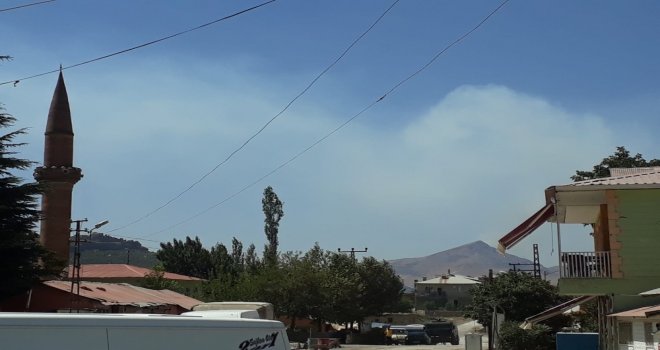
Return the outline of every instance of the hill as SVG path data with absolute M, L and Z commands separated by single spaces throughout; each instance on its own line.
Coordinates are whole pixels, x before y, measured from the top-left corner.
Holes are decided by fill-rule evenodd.
M 82 264 L 95 264 L 114 263 L 129 264 L 142 267 L 151 268 L 158 263 L 155 253 L 150 251 L 136 240 L 127 240 L 100 233 L 93 233 L 91 237 L 88 235 L 81 235 L 80 254 Z M 73 261 L 73 257 L 74 247 L 72 242 L 70 249 L 70 261 Z
M 511 254 L 503 255 L 499 254 L 496 249 L 481 241 L 476 241 L 471 243 L 423 257 L 398 259 L 389 261 L 397 273 L 401 276 L 406 286 L 413 286 L 415 279 L 421 280 L 425 277 L 434 278 L 449 271 L 461 275 L 477 277 L 487 275 L 490 268 L 495 273 L 502 271 L 508 271 L 512 268 L 510 264 L 531 264 L 519 267 L 523 269 L 532 269 L 532 261 Z M 556 268 L 546 268 L 541 265 L 541 274 L 548 273 L 548 279 L 556 278 Z

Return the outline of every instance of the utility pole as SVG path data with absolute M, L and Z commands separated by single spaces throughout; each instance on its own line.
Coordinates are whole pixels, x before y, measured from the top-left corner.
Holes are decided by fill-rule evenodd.
M 535 278 L 541 279 L 540 260 L 539 255 L 538 244 L 533 244 L 533 273 Z
M 72 242 L 74 243 L 74 251 L 71 281 L 71 288 L 70 292 L 72 296 L 71 306 L 69 312 L 71 313 L 74 307 L 74 303 L 79 300 L 80 292 L 80 285 L 81 279 L 80 272 L 81 268 L 80 255 L 80 242 L 87 242 L 87 240 L 81 240 L 80 232 L 87 232 L 90 239 L 94 230 L 106 225 L 109 221 L 105 220 L 96 224 L 92 229 L 84 229 L 81 227 L 83 222 L 89 221 L 86 218 L 81 220 L 72 220 L 71 223 L 76 223 L 76 228 L 70 231 L 75 232 L 74 238 Z M 77 292 L 74 295 L 74 285 Z M 79 308 L 75 308 L 79 311 Z
M 73 241 L 74 245 L 74 252 L 72 268 L 71 284 L 72 304 L 70 308 L 69 312 L 72 312 L 74 302 L 77 302 L 80 294 L 80 271 L 81 267 L 80 258 L 80 247 L 81 239 L 80 234 L 82 230 L 81 226 L 83 222 L 87 222 L 87 219 L 80 220 L 72 220 L 72 223 L 76 224 L 74 239 Z M 74 295 L 74 285 L 76 288 L 76 292 Z
M 531 272 L 535 278 L 541 279 L 540 261 L 539 256 L 538 244 L 533 244 L 533 264 L 519 263 L 509 263 L 510 266 L 512 266 L 512 271 L 517 272 Z M 526 268 L 520 268 L 520 266 L 532 266 L 532 269 Z
M 487 328 L 488 340 L 488 350 L 493 350 L 493 333 L 492 322 L 488 322 Z M 488 279 L 488 283 L 491 284 L 493 283 L 493 270 L 489 268 Z
M 340 248 L 339 247 L 337 251 L 340 253 L 350 253 L 350 255 L 353 260 L 355 260 L 355 253 L 366 253 L 368 249 L 369 248 L 365 247 L 364 250 L 355 250 L 355 248 L 350 248 L 350 250 L 343 250 Z

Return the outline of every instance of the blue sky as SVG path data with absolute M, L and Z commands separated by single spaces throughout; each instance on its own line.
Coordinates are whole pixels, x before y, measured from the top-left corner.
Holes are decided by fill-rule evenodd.
M 363 109 L 480 21 L 500 2 L 402 0 L 331 70 L 244 149 L 175 202 L 143 220 L 112 233 L 158 241 L 197 235 L 207 244 L 230 243 L 233 236 L 261 248 L 265 242 L 260 199 L 263 189 L 270 184 L 285 203 L 280 232 L 281 250 L 307 250 L 316 242 L 328 250 L 368 247 L 370 255 L 385 259 L 423 256 L 477 240 L 496 245 L 496 240 L 544 205 L 544 188 L 568 182 L 576 169 L 588 169 L 622 145 L 649 158 L 657 158 L 660 102 L 660 20 L 660 3 L 653 1 L 510 1 L 484 25 L 425 70 L 335 134 L 282 169 L 201 216 L 173 228 L 167 228 L 221 202 L 274 169 Z M 64 72 L 72 110 L 75 136 L 75 163 L 86 176 L 75 186 L 73 216 L 94 222 L 109 219 L 108 231 L 121 227 L 161 206 L 213 168 L 286 105 L 389 7 L 394 1 L 279 0 L 251 12 L 157 44 Z M 60 0 L 46 4 L 0 13 L 1 54 L 13 55 L 14 60 L 0 63 L 0 81 L 9 81 L 73 64 L 179 32 L 260 3 L 253 1 L 96 1 Z M 18 120 L 17 126 L 31 128 L 20 155 L 40 162 L 43 158 L 43 132 L 56 74 L 0 86 L 0 101 Z M 545 225 L 511 252 L 530 257 L 532 243 L 539 243 L 543 264 L 556 264 L 556 248 L 549 225 Z M 586 229 L 574 226 L 562 230 L 563 250 L 592 250 Z M 2 2 L 2 9 L 25 3 L 12 0 Z M 157 242 L 143 241 L 146 246 L 157 247 Z

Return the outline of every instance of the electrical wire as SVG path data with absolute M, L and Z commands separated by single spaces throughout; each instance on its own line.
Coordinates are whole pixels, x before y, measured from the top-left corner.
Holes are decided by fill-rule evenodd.
M 154 40 L 135 46 L 98 57 L 72 65 L 61 67 L 57 69 L 18 79 L 2 82 L 1 81 L 0 85 L 13 84 L 16 86 L 19 82 L 30 79 L 54 73 L 88 64 L 112 57 L 161 42 L 181 35 L 189 33 L 237 16 L 264 6 L 277 0 L 270 0 L 260 4 L 234 13 L 226 16 L 203 24 L 189 29 Z
M 406 83 L 429 67 L 442 55 L 454 46 L 462 41 L 478 29 L 504 6 L 511 0 L 505 0 L 474 27 L 441 50 L 435 55 L 424 65 L 397 83 L 384 94 L 380 97 L 349 118 L 337 127 L 307 147 L 272 170 L 221 201 L 185 219 L 167 227 L 140 237 L 149 237 L 174 228 L 191 221 L 198 217 L 223 204 L 272 175 L 315 147 L 337 132 L 342 129 L 354 120 L 383 100 L 389 95 L 393 93 Z
M 2 12 L 14 10 L 32 6 L 39 5 L 47 3 L 57 1 L 55 0 L 44 0 L 46 1 L 42 1 L 31 3 L 26 4 L 13 7 L 10 8 L 0 9 L 0 12 Z
M 248 143 L 260 134 L 274 121 L 290 108 L 290 106 L 301 97 L 324 75 L 340 61 L 365 35 L 369 33 L 400 0 L 395 0 L 371 25 L 354 40 L 351 43 L 343 52 L 312 80 L 291 100 L 274 116 L 264 124 L 238 147 L 234 150 L 223 160 L 186 188 L 160 206 L 144 215 L 122 226 L 107 232 L 112 232 L 120 230 L 142 221 L 147 218 L 166 207 L 191 190 L 219 168 L 230 160 L 236 154 L 246 147 Z

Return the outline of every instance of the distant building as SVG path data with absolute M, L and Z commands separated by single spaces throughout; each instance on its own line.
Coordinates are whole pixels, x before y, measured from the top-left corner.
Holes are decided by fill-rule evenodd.
M 80 295 L 77 295 L 77 287 L 72 291 L 72 282 L 62 281 L 45 281 L 33 288 L 30 292 L 13 297 L 0 302 L 0 311 L 5 312 L 68 312 L 72 309 L 76 312 L 123 313 L 144 313 L 177 314 L 190 310 L 202 301 L 168 290 L 153 290 L 139 287 L 124 283 L 80 282 Z
M 122 264 L 81 264 L 80 276 L 82 281 L 113 283 L 128 283 L 134 285 L 140 285 L 146 275 L 152 273 L 153 270 L 137 266 Z M 166 272 L 164 272 L 164 278 L 168 280 L 176 282 L 183 290 L 187 295 L 196 294 L 200 289 L 204 280 L 196 277 L 189 276 Z M 69 280 L 73 272 L 71 266 L 69 269 Z
M 476 278 L 448 273 L 432 279 L 424 279 L 421 281 L 416 281 L 414 284 L 416 303 L 421 300 L 431 299 L 442 300 L 442 304 L 445 304 L 445 308 L 455 310 L 461 310 L 464 306 L 469 304 L 473 300 L 469 291 L 482 282 Z

